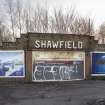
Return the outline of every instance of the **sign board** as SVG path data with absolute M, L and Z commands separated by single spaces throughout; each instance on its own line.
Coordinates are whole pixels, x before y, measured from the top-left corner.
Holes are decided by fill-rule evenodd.
M 101 75 L 105 75 L 105 52 L 92 52 L 91 56 L 92 60 L 91 58 L 92 68 L 92 75 L 94 76 Z
M 21 50 L 17 51 L 19 50 L 15 51 L 17 50 L 13 51 L 0 51 L 0 77 L 12 77 L 10 78 L 15 77 L 24 77 L 25 75 L 25 71 L 24 56 L 24 51 L 19 51 Z
M 80 79 L 84 79 L 84 62 L 85 54 L 82 52 L 77 52 L 57 51 L 59 52 L 55 51 L 54 52 L 46 51 L 41 52 L 39 51 L 33 51 L 32 54 L 33 69 L 32 73 L 33 75 L 32 77 L 33 81 L 48 81 L 53 80 L 51 81 L 58 80 L 69 80 Z
M 34 44 L 35 48 L 47 48 L 56 49 L 54 48 L 59 49 L 63 48 L 66 49 L 82 49 L 83 47 L 83 42 L 81 41 L 70 41 L 72 40 L 67 41 L 63 41 L 63 40 L 58 41 L 44 40 L 35 40 L 35 46 Z
M 87 35 L 82 35 L 84 36 L 79 35 L 65 34 L 54 34 L 50 33 L 52 34 L 48 33 L 47 34 L 45 33 L 40 34 L 42 33 L 37 34 L 39 33 L 34 34 L 30 33 L 25 37 L 29 39 L 28 40 L 27 46 L 28 50 L 36 51 L 40 51 L 38 50 L 43 51 L 43 50 L 46 51 L 44 50 L 49 51 L 47 50 L 51 51 L 49 50 L 58 51 L 77 51 L 75 50 L 80 51 L 85 51 L 89 50 L 87 51 L 91 50 L 92 46 L 91 47 L 90 44 L 91 42 L 91 45 L 95 44 L 94 43 L 93 38 L 94 40 L 94 38 Z

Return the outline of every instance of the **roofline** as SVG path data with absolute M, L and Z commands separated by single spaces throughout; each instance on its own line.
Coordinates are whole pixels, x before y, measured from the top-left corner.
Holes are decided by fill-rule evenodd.
M 91 36 L 86 34 L 76 34 L 64 33 L 48 33 L 36 32 L 27 32 L 26 34 L 29 34 L 27 35 L 32 34 L 44 34 L 48 35 L 46 34 L 53 35 L 59 35 L 57 34 L 62 35 L 69 35 L 74 36 L 74 35 L 78 36 L 89 37 L 93 37 L 95 36 Z M 24 35 L 25 35 L 25 34 L 21 34 Z

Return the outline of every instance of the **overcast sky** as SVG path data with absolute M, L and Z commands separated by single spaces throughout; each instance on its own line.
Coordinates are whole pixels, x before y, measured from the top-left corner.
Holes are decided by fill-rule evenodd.
M 37 3 L 42 4 L 40 5 L 45 5 L 47 3 L 48 8 L 54 8 L 52 7 L 56 8 L 60 8 L 64 9 L 69 8 L 72 6 L 74 8 L 78 11 L 80 15 L 85 16 L 86 16 L 90 17 L 94 19 L 95 25 L 96 26 L 100 25 L 104 20 L 105 22 L 105 0 L 31 0 L 33 1 L 32 4 L 33 5 Z M 30 0 L 29 0 L 27 1 L 32 1 Z
M 105 0 L 19 0 L 24 2 L 21 3 L 25 6 L 26 9 L 29 4 L 33 7 L 36 7 L 37 4 L 39 4 L 43 6 L 46 6 L 46 4 L 50 11 L 52 8 L 60 8 L 64 10 L 68 9 L 66 8 L 71 8 L 71 7 L 75 9 L 81 16 L 89 17 L 93 19 L 95 24 L 95 27 L 98 27 L 101 23 L 105 21 Z M 3 3 L 1 1 L 2 1 L 4 0 L 0 0 L 0 1 L 0 3 Z M 26 7 L 26 3 L 28 3 L 27 5 Z M 0 4 L 1 6 L 3 5 Z M 50 12 L 52 12 L 51 10 Z

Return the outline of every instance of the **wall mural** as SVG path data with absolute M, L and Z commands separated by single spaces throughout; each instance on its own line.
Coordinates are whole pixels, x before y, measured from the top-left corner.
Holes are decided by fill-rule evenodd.
M 105 75 L 105 52 L 93 52 L 92 55 L 92 75 L 101 75 L 99 74 Z
M 33 81 L 42 80 L 68 80 L 79 79 L 83 79 L 84 77 L 84 55 L 85 57 L 84 53 L 78 53 L 80 54 L 73 52 L 75 53 L 71 52 L 60 51 L 58 52 L 42 52 L 42 53 L 37 51 L 32 53 L 33 57 Z
M 25 75 L 25 71 L 24 56 L 24 51 L 0 51 L 0 77 L 24 77 Z

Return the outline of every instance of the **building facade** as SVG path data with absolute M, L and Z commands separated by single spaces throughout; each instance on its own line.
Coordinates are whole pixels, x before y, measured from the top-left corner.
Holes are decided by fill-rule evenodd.
M 1 65 L 3 64 L 4 65 L 5 63 L 5 66 L 1 66 L 1 70 L 2 72 L 5 68 L 5 71 L 4 76 L 1 71 L 0 76 L 2 81 L 34 81 L 32 82 L 39 81 L 65 81 L 70 80 L 68 81 L 75 80 L 82 80 L 87 78 L 90 77 L 92 72 L 91 68 L 91 56 L 90 52 L 99 51 L 104 51 L 105 47 L 104 45 L 99 45 L 97 41 L 96 40 L 95 41 L 93 36 L 83 35 L 64 34 L 44 33 L 29 33 L 25 34 L 22 34 L 21 37 L 16 39 L 16 42 L 3 42 L 1 47 L 0 45 L 1 53 L 1 55 L 4 55 L 4 53 L 11 55 L 15 55 L 10 57 L 7 56 L 8 59 L 3 63 L 1 58 Z M 12 65 L 10 66 L 8 68 L 8 65 Z M 14 70 L 13 74 L 12 70 Z

